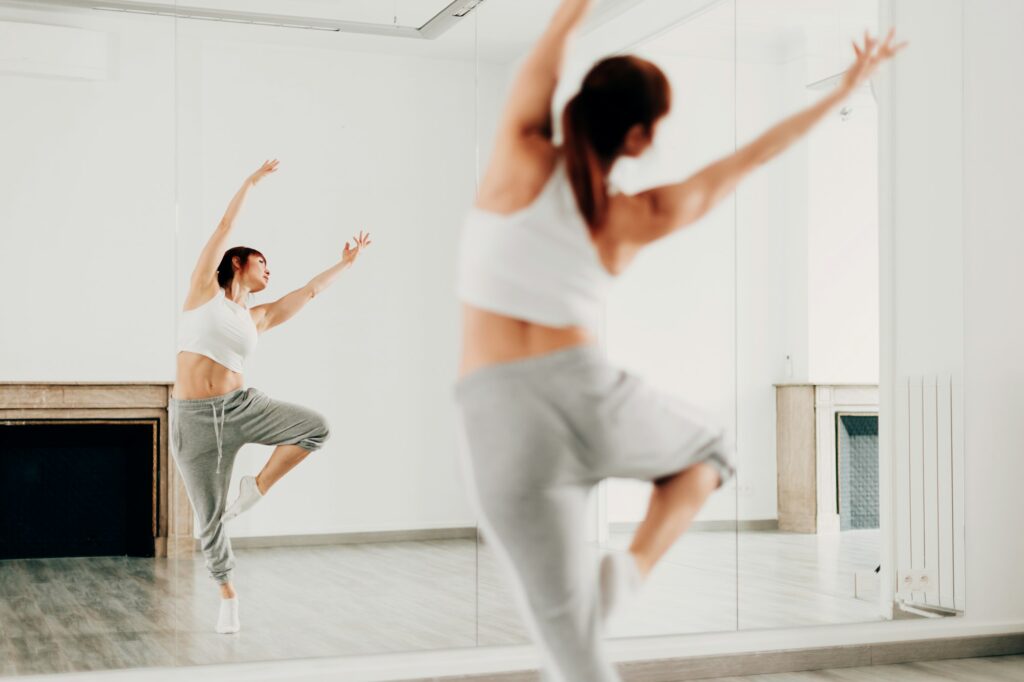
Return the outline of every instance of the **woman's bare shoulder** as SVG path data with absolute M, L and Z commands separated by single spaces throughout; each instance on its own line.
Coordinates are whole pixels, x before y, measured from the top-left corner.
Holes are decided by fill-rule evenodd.
M 189 290 L 182 308 L 183 312 L 191 311 L 204 305 L 214 298 L 217 294 L 219 287 L 215 281 L 205 286 L 198 286 L 194 284 Z
M 554 170 L 560 154 L 559 148 L 546 138 L 538 135 L 521 140 L 515 145 L 504 145 L 497 147 L 482 180 L 475 205 L 480 209 L 501 214 L 510 214 L 529 206 L 540 194 Z

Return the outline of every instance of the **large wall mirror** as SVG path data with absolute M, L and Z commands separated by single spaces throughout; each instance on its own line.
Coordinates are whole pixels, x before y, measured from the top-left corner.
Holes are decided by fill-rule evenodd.
M 230 647 L 209 627 L 218 617 L 202 554 L 175 563 L 173 589 L 178 604 L 179 662 L 187 664 L 466 647 L 476 645 L 475 518 L 461 490 L 450 396 L 457 346 L 457 306 L 454 296 L 455 246 L 462 215 L 475 194 L 475 28 L 473 14 L 439 25 L 431 20 L 451 5 L 447 0 L 394 2 L 218 3 L 221 9 L 318 17 L 308 29 L 183 20 L 178 21 L 178 290 L 184 291 L 191 265 L 237 184 L 266 158 L 279 158 L 280 168 L 251 191 L 237 241 L 265 254 L 273 277 L 263 300 L 278 298 L 336 263 L 361 229 L 371 234 L 373 243 L 338 280 L 289 323 L 264 335 L 246 381 L 277 399 L 313 407 L 333 425 L 331 439 L 279 483 L 260 505 L 230 523 L 243 629 Z M 239 452 L 231 484 L 232 497 L 241 476 L 259 472 L 270 449 L 253 444 Z
M 882 553 L 879 508 L 878 394 L 879 373 L 879 296 L 878 107 L 867 85 L 819 125 L 800 145 L 760 172 L 737 192 L 737 340 L 737 372 L 742 389 L 740 450 L 739 628 L 756 628 L 867 621 L 883 618 L 878 591 Z M 850 41 L 866 30 L 877 34 L 880 8 L 877 1 L 787 2 L 756 3 L 736 2 L 738 143 L 750 140 L 774 121 L 810 104 L 836 85 L 850 62 Z
M 457 237 L 487 157 L 511 74 L 558 4 L 553 0 L 309 0 L 114 2 L 0 0 L 0 88 L 11 105 L 0 108 L 0 136 L 8 156 L 0 170 L 0 270 L 8 294 L 0 355 L 0 675 L 192 665 L 525 644 L 528 640 L 513 599 L 464 491 L 451 398 L 459 344 L 455 280 Z M 736 446 L 737 476 L 719 490 L 653 574 L 637 606 L 609 632 L 619 638 L 951 616 L 964 613 L 962 392 L 956 376 L 908 377 L 880 386 L 880 256 L 886 247 L 885 90 L 878 80 L 856 94 L 798 146 L 756 173 L 701 222 L 653 246 L 622 276 L 609 300 L 601 344 L 609 359 L 704 410 Z M 246 368 L 246 385 L 324 415 L 332 435 L 255 506 L 228 524 L 242 629 L 230 636 L 214 632 L 220 600 L 199 546 L 201 531 L 170 449 L 176 436 L 167 419 L 179 319 L 197 257 L 240 184 L 268 158 L 280 165 L 249 191 L 229 241 L 259 250 L 273 278 L 248 304 L 274 301 L 336 263 L 361 229 L 374 244 L 289 323 L 263 335 Z M 616 166 L 612 179 L 625 192 L 681 178 L 735 149 L 834 86 L 849 62 L 851 38 L 886 25 L 884 0 L 601 0 L 574 43 L 554 105 L 560 109 L 593 61 L 609 53 L 635 52 L 657 63 L 672 81 L 673 108 L 649 153 Z M 625 551 L 648 501 L 648 485 L 612 479 L 595 489 L 583 537 L 593 553 Z M 228 495 L 266 463 L 271 448 L 247 444 L 234 460 Z M 899 447 L 879 449 L 879 422 L 889 419 Z
M 744 629 L 960 616 L 964 609 L 963 502 L 963 436 L 960 382 L 953 376 L 906 377 L 881 388 L 881 256 L 886 246 L 884 196 L 892 192 L 885 166 L 882 108 L 887 100 L 884 77 L 875 77 L 851 96 L 796 147 L 743 184 L 736 195 L 738 450 L 738 627 Z M 735 0 L 733 14 L 736 30 L 736 138 L 740 146 L 777 120 L 819 99 L 839 82 L 851 59 L 851 40 L 888 25 L 885 3 L 878 0 L 833 0 L 821 2 Z M 897 434 L 894 448 L 879 447 L 879 419 Z M 892 391 L 890 410 L 881 416 L 882 391 Z
M 8 294 L 0 351 L 0 584 L 0 674 L 11 675 L 175 664 L 173 568 L 165 558 L 167 532 L 167 383 L 173 379 L 175 308 L 175 96 L 176 46 L 174 21 L 28 2 L 4 2 L 0 4 L 0 137 L 10 163 L 1 173 L 5 188 L 0 203 L 2 282 Z

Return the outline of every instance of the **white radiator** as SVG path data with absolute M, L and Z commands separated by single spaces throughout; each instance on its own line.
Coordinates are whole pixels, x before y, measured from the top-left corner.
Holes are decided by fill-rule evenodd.
M 965 599 L 964 524 L 964 457 L 962 381 L 950 375 L 906 377 L 897 382 L 895 401 L 893 492 L 895 517 L 896 581 L 895 589 L 898 600 L 912 606 L 938 607 L 944 610 L 963 611 Z

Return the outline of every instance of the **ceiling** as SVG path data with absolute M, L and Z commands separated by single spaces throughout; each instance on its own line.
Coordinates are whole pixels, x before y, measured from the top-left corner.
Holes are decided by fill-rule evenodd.
M 451 0 L 178 0 L 177 4 L 203 8 L 232 11 L 242 13 L 258 13 L 278 15 L 291 15 L 332 20 L 380 24 L 397 24 L 401 26 L 420 27 L 450 4 Z M 175 0 L 162 0 L 169 3 Z
M 418 30 L 451 4 L 451 0 L 0 0 L 0 6 L 43 8 L 53 12 L 91 12 L 101 7 L 122 14 L 127 9 L 132 17 L 147 15 L 144 20 L 173 22 L 176 10 L 178 32 L 192 36 L 379 52 L 448 58 L 473 59 L 478 53 L 483 60 L 505 62 L 521 54 L 540 34 L 558 4 L 558 0 L 484 0 L 463 18 L 434 22 L 435 36 Z M 588 24 L 599 24 L 636 5 L 651 0 L 596 0 Z M 307 22 L 314 28 L 330 28 L 342 21 L 357 30 L 301 30 Z M 181 17 L 191 11 L 213 21 L 200 21 Z M 275 26 L 267 17 L 278 19 L 289 27 Z M 172 16 L 151 16 L 155 13 Z
M 557 0 L 485 0 L 465 17 L 445 26 L 443 32 L 431 40 L 409 40 L 421 26 L 451 4 L 451 0 L 147 0 L 154 3 L 233 13 L 281 15 L 324 21 L 356 22 L 389 29 L 397 26 L 404 32 L 386 35 L 367 35 L 263 26 L 231 25 L 218 22 L 179 20 L 179 32 L 196 36 L 216 36 L 236 40 L 249 40 L 472 60 L 477 54 L 484 61 L 504 63 L 521 56 L 541 33 L 558 4 Z M 878 0 L 597 0 L 583 32 L 618 35 L 642 13 L 655 17 L 655 35 L 644 42 L 645 52 L 731 58 L 735 47 L 743 58 L 784 61 L 802 53 L 845 59 L 849 48 L 848 37 L 877 24 Z M 70 11 L 92 11 L 88 7 L 102 4 L 103 0 L 45 0 L 30 4 L 77 4 L 86 8 Z M 146 5 L 148 1 L 116 0 L 118 5 Z M 0 0 L 0 4 L 26 4 L 17 0 Z M 734 42 L 734 27 L 740 39 Z

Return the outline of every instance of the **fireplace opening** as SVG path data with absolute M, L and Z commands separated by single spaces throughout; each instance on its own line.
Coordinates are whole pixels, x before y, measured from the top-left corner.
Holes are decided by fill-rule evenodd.
M 154 557 L 156 471 L 159 420 L 34 420 L 0 421 L 0 559 L 46 558 L 96 556 Z
M 864 415 L 837 414 L 837 511 L 840 517 L 840 530 L 879 529 L 879 467 L 878 414 Z

